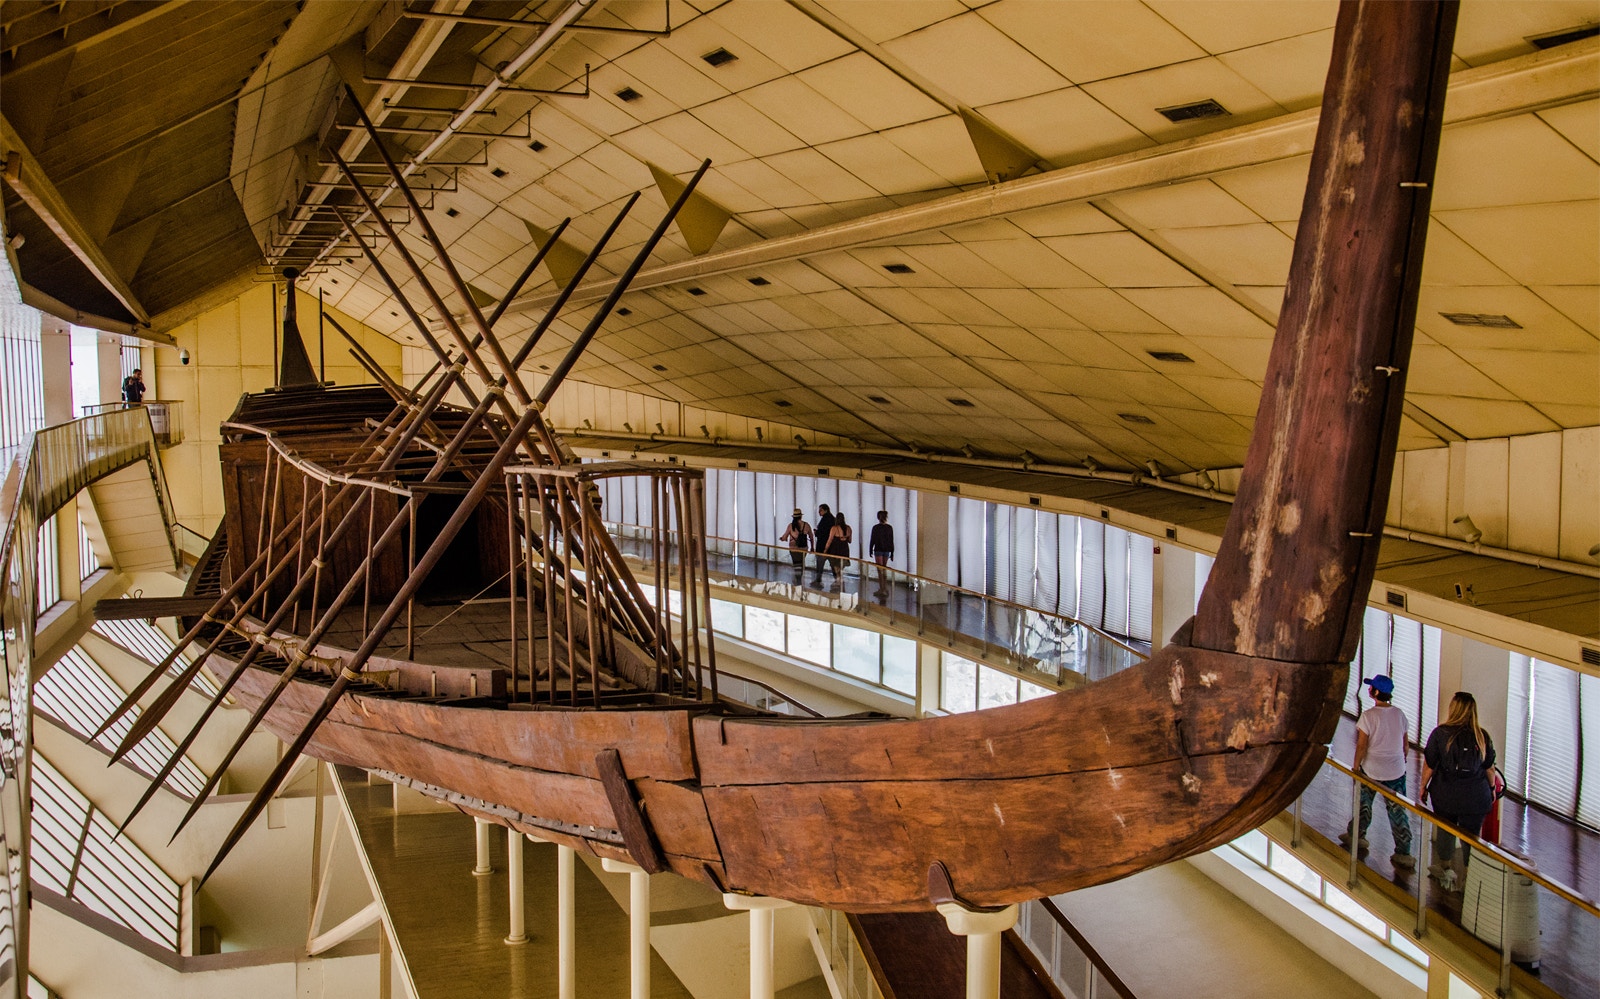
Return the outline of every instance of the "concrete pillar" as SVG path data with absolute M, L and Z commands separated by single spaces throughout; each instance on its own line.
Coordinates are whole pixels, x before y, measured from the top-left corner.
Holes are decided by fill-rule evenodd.
M 1196 582 L 1196 553 L 1174 544 L 1157 542 L 1154 548 L 1152 585 L 1152 632 L 1155 648 L 1159 649 L 1169 642 L 1174 632 L 1193 615 L 1198 594 Z
M 76 415 L 73 409 L 71 366 L 72 356 L 70 324 L 46 313 L 42 318 L 41 333 L 41 371 L 43 383 L 43 416 L 45 425 L 50 426 L 70 421 Z
M 511 945 L 525 944 L 528 940 L 525 927 L 524 836 L 514 829 L 509 829 L 507 835 L 508 859 L 509 932 L 504 942 Z
M 103 332 L 97 339 L 97 368 L 99 388 L 99 402 L 103 404 L 121 401 L 120 389 L 123 376 L 121 372 L 121 359 L 120 336 Z
M 951 569 L 949 551 L 950 529 L 949 498 L 925 491 L 918 496 L 919 513 L 915 540 L 918 574 L 928 579 L 949 581 Z M 923 604 L 947 603 L 947 594 L 938 588 L 926 589 L 919 596 Z
M 788 901 L 766 897 L 723 893 L 725 907 L 735 911 L 748 911 L 750 918 L 750 999 L 774 999 L 776 990 L 774 968 L 775 932 L 775 911 L 792 906 Z
M 941 700 L 941 687 L 942 671 L 941 650 L 938 646 L 920 641 L 917 646 L 918 670 L 915 697 L 915 709 L 917 717 L 925 717 L 939 708 Z
M 569 846 L 557 845 L 558 902 L 558 999 L 575 999 L 575 850 Z
M 629 908 L 630 932 L 630 999 L 650 999 L 651 994 L 650 899 L 649 875 L 636 865 L 602 857 L 602 869 L 612 873 L 627 873 L 630 879 Z
M 1472 693 L 1477 703 L 1480 725 L 1489 731 L 1498 748 L 1505 745 L 1509 708 L 1510 651 L 1475 640 L 1445 632 L 1441 644 L 1441 689 L 1439 703 L 1441 718 L 1448 710 L 1449 699 L 1457 689 Z M 1445 659 L 1452 646 L 1456 646 L 1459 665 L 1453 684 L 1445 684 Z
M 77 601 L 82 597 L 81 560 L 81 549 L 82 539 L 80 529 L 77 497 L 68 501 L 56 514 L 58 544 L 57 559 L 59 587 L 62 600 Z
M 492 864 L 490 844 L 490 825 L 487 821 L 474 818 L 475 827 L 476 847 L 475 865 L 472 872 L 475 876 L 486 876 L 492 873 Z
M 1000 999 L 1001 935 L 1016 924 L 1019 910 L 1014 904 L 995 912 L 975 912 L 955 903 L 943 903 L 936 907 L 953 934 L 967 938 L 966 999 Z

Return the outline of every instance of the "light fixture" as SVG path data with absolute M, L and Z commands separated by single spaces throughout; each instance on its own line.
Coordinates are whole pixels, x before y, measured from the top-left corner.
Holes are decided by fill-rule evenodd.
M 630 434 L 634 433 L 631 423 L 624 421 L 623 425 L 626 432 Z
M 1020 460 L 1025 468 L 1039 462 L 1039 458 L 1026 449 L 1020 454 Z
M 1218 488 L 1216 482 L 1207 470 L 1202 469 L 1197 472 L 1197 481 L 1202 488 L 1208 491 L 1214 491 Z
M 20 232 L 13 232 L 6 238 L 6 243 L 7 247 L 14 251 L 19 250 L 26 243 L 26 235 Z
M 1097 461 L 1091 456 L 1086 455 L 1082 463 L 1083 467 L 1092 474 L 1098 471 L 1101 467 Z
M 1162 475 L 1162 469 L 1158 461 L 1152 458 L 1147 460 L 1145 466 L 1150 475 L 1154 478 L 1160 479 Z
M 802 448 L 806 446 L 806 440 L 801 434 L 795 434 L 794 439 L 798 446 Z
M 762 428 L 758 426 L 754 428 L 755 435 L 759 443 L 764 440 Z
M 1462 529 L 1462 537 L 1468 544 L 1477 544 L 1483 536 L 1483 532 L 1473 521 L 1470 515 L 1464 514 L 1453 519 L 1452 523 Z
M 585 418 L 582 422 L 585 429 L 593 429 L 590 419 Z
M 701 430 L 703 436 L 709 439 L 711 435 L 707 425 L 702 425 L 698 428 Z
M 1589 556 L 1592 558 L 1600 559 L 1600 542 L 1590 547 L 1588 551 Z
M 655 423 L 656 432 L 659 434 L 664 434 L 665 433 L 663 424 L 660 422 Z
M 976 457 L 976 451 L 970 443 L 965 443 L 961 446 L 960 450 L 963 455 L 969 459 Z

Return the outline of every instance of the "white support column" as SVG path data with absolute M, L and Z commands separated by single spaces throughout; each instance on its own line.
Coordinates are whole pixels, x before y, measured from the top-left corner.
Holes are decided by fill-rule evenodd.
M 492 864 L 490 842 L 490 825 L 487 821 L 475 818 L 476 853 L 475 864 L 472 873 L 476 876 L 486 876 L 492 873 Z
M 953 934 L 967 938 L 966 999 L 1000 999 L 1001 934 L 1015 925 L 1019 911 L 1014 903 L 996 912 L 975 912 L 955 903 L 943 903 L 936 907 Z
M 949 515 L 950 498 L 936 493 L 924 493 L 918 496 L 918 512 L 916 536 L 913 541 L 916 547 L 918 574 L 928 579 L 944 581 L 950 578 L 949 544 L 950 540 Z M 946 603 L 947 592 L 934 586 L 920 596 L 921 603 Z
M 602 857 L 602 869 L 612 873 L 627 873 L 630 879 L 629 908 L 630 932 L 630 999 L 650 999 L 651 994 L 650 895 L 649 875 L 636 865 Z
M 926 717 L 940 707 L 941 699 L 942 666 L 941 649 L 936 645 L 919 641 L 916 646 L 918 671 L 915 698 L 916 717 Z
M 558 999 L 575 999 L 575 849 L 557 844 L 558 902 Z
M 1497 746 L 1504 746 L 1509 712 L 1510 651 L 1468 637 L 1458 637 L 1445 630 L 1441 643 L 1441 688 L 1438 701 L 1441 717 L 1448 712 L 1449 702 L 1456 690 L 1465 690 L 1472 693 L 1477 704 L 1480 725 L 1487 729 Z M 1452 677 L 1448 665 L 1453 645 L 1457 645 L 1458 668 Z
M 775 947 L 775 913 L 778 909 L 790 907 L 794 904 L 785 900 L 767 897 L 724 893 L 722 897 L 726 908 L 735 911 L 748 911 L 750 919 L 750 999 L 775 999 L 774 953 Z
M 1155 546 L 1153 565 L 1152 633 L 1158 649 L 1168 643 L 1176 630 L 1193 615 L 1197 600 L 1196 569 L 1196 553 L 1169 542 L 1158 541 Z
M 527 943 L 528 939 L 525 929 L 524 836 L 515 829 L 507 829 L 508 863 L 509 932 L 504 943 L 515 945 Z

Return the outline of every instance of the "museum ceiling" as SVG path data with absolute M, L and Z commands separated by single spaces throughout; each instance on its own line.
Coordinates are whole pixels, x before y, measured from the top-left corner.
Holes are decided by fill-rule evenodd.
M 1174 471 L 1239 465 L 1248 438 L 1301 205 L 1336 5 L 1332 2 L 752 0 L 368 3 L 268 0 L 220 3 L 8 0 L 0 6 L 6 245 L 34 303 L 156 333 L 287 263 L 309 271 L 301 286 L 402 343 L 422 342 L 330 209 L 360 210 L 332 160 L 337 151 L 377 195 L 387 187 L 344 87 L 376 122 L 474 294 L 486 303 L 503 297 L 540 242 L 567 217 L 572 221 L 498 327 L 519 344 L 633 191 L 644 193 L 527 362 L 531 374 L 555 365 L 702 159 L 712 162 L 689 207 L 644 267 L 573 374 L 575 379 L 886 445 L 1142 467 L 1151 458 Z M 1600 2 L 1466 0 L 1461 9 L 1401 442 L 1403 448 L 1597 425 L 1600 412 Z M 392 248 L 378 256 L 415 303 L 425 301 Z M 390 193 L 384 214 L 401 222 L 410 212 Z

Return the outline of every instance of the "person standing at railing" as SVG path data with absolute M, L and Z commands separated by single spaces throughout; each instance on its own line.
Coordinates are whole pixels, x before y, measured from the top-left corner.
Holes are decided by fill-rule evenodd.
M 1445 722 L 1432 731 L 1425 746 L 1421 796 L 1439 819 L 1477 838 L 1495 797 L 1494 782 L 1498 780 L 1495 749 L 1490 736 L 1480 727 L 1475 699 L 1469 692 L 1457 691 L 1451 701 Z M 1457 837 L 1441 829 L 1435 831 L 1436 862 L 1428 869 L 1446 891 L 1453 890 L 1464 878 L 1470 852 L 1464 842 L 1460 863 L 1455 862 Z
M 794 508 L 792 515 L 792 520 L 779 539 L 780 543 L 788 543 L 791 560 L 797 575 L 797 581 L 803 578 L 805 558 L 813 545 L 813 532 L 811 526 L 803 518 L 803 511 L 799 508 Z
M 876 598 L 881 602 L 887 599 L 888 591 L 886 564 L 894 556 L 894 532 L 892 526 L 888 524 L 888 511 L 879 510 L 877 514 L 877 523 L 872 527 L 869 537 L 869 554 L 877 565 L 877 577 L 878 587 L 875 593 Z
M 1407 793 L 1406 735 L 1409 726 L 1403 710 L 1391 703 L 1394 685 L 1390 676 L 1379 674 L 1365 680 L 1367 692 L 1373 703 L 1358 719 L 1354 767 L 1355 771 L 1402 796 Z M 1396 869 L 1409 870 L 1416 866 L 1411 851 L 1412 831 L 1406 809 L 1396 801 L 1386 798 L 1385 805 L 1393 836 L 1395 850 L 1390 859 Z M 1353 833 L 1361 851 L 1368 848 L 1367 832 L 1372 820 L 1373 803 L 1377 793 L 1370 785 L 1362 784 L 1360 788 L 1358 822 Z M 1348 847 L 1353 832 L 1348 830 L 1339 837 L 1341 842 Z
M 122 397 L 125 402 L 131 404 L 140 404 L 146 389 L 142 376 L 142 369 L 136 368 L 122 381 Z
M 820 504 L 818 510 L 819 519 L 815 527 L 814 544 L 816 555 L 815 578 L 812 585 L 820 586 L 822 582 L 822 576 L 825 563 L 829 561 L 826 555 L 826 550 L 834 524 L 835 518 L 827 504 Z

